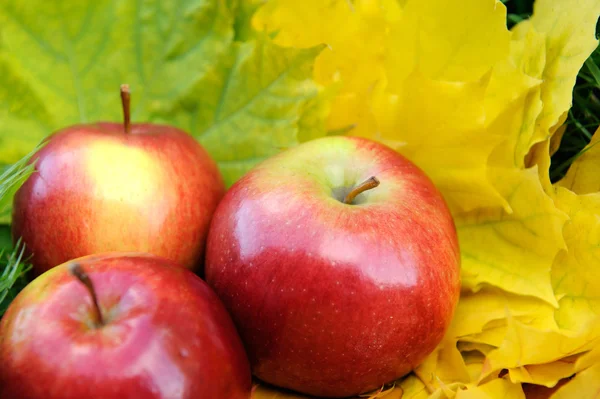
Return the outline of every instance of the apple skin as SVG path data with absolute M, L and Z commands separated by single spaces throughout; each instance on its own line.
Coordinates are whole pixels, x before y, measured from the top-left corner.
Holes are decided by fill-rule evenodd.
M 14 198 L 12 233 L 15 242 L 21 236 L 32 258 L 34 275 L 38 275 L 50 268 L 75 258 L 96 253 L 116 251 L 145 252 L 168 258 L 189 269 L 199 269 L 204 257 L 204 248 L 211 217 L 225 190 L 223 182 L 215 162 L 197 141 L 185 132 L 170 126 L 150 124 L 132 124 L 130 133 L 126 133 L 122 124 L 112 123 L 99 123 L 69 127 L 55 133 L 47 138 L 43 147 L 33 158 L 36 162 L 35 171 L 17 192 Z
M 277 155 L 258 165 L 230 188 L 216 210 L 208 236 L 205 278 L 222 300 L 232 316 L 247 350 L 254 375 L 271 384 L 318 397 L 347 397 L 375 389 L 408 373 L 436 348 L 451 322 L 460 293 L 460 255 L 455 225 L 445 201 L 430 179 L 410 161 L 384 145 L 365 139 L 339 136 L 323 138 L 307 142 Z M 343 194 L 372 176 L 378 177 L 381 185 L 357 196 L 353 205 L 343 204 Z
M 77 259 L 94 285 L 106 323 L 102 328 L 91 327 L 93 312 L 91 297 L 83 284 L 70 274 L 66 264 L 58 266 L 36 278 L 14 299 L 0 323 L 0 397 L 4 399 L 134 399 L 182 399 L 211 398 L 250 399 L 251 376 L 247 357 L 234 325 L 219 299 L 203 280 L 191 272 L 165 259 L 145 254 L 103 254 Z

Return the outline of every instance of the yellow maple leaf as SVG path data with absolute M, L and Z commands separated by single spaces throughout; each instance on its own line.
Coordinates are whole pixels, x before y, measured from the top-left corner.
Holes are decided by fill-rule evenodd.
M 518 368 L 526 365 L 539 364 L 554 362 L 576 354 L 583 354 L 600 344 L 600 323 L 589 323 L 585 325 L 577 332 L 567 332 L 563 330 L 544 330 L 528 326 L 512 318 L 509 318 L 507 332 L 501 346 L 488 354 L 484 366 L 483 377 L 493 372 L 502 369 Z
M 512 110 L 509 116 L 518 122 L 520 128 L 512 131 L 517 134 L 508 135 L 508 142 L 505 149 L 508 154 L 509 165 L 512 160 L 515 166 L 522 167 L 524 158 L 534 144 L 550 138 L 566 118 L 566 111 L 570 108 L 572 91 L 578 71 L 583 63 L 599 43 L 595 38 L 595 27 L 600 11 L 600 2 L 596 0 L 588 0 L 574 8 L 567 2 L 551 0 L 537 0 L 532 18 L 517 25 L 513 30 L 510 57 L 502 62 L 495 68 L 490 85 L 491 96 L 495 101 L 486 108 L 493 116 L 507 98 L 507 94 L 516 92 L 520 89 L 527 88 L 527 95 L 522 98 L 525 104 Z M 496 90 L 506 94 L 495 94 Z
M 462 287 L 476 290 L 485 285 L 493 285 L 509 292 L 537 297 L 553 305 L 557 304 L 550 282 L 550 270 L 555 255 L 564 245 L 562 234 L 562 227 L 566 219 L 565 214 L 556 208 L 551 198 L 544 192 L 535 169 L 494 169 L 491 173 L 499 190 L 508 200 L 513 213 L 508 213 L 501 208 L 483 209 L 455 215 L 460 240 L 463 272 Z
M 483 365 L 485 358 L 485 354 L 492 348 L 485 345 L 479 344 L 475 344 L 467 343 L 463 346 L 460 342 L 457 346 L 461 351 L 468 371 L 470 376 L 470 381 L 473 383 L 479 381 L 483 367 Z
M 457 343 L 457 347 L 462 353 L 470 373 L 472 381 L 479 379 L 479 374 L 477 374 L 477 378 L 473 378 L 472 373 L 472 368 L 468 367 L 473 363 L 469 363 L 469 359 L 473 359 L 474 356 L 478 358 L 482 356 L 484 357 L 492 350 L 496 348 L 491 345 L 476 342 L 462 341 L 462 340 Z M 483 357 L 479 363 L 483 364 Z
M 489 399 L 502 398 L 521 399 L 525 399 L 525 395 L 520 385 L 521 384 L 515 384 L 506 379 L 496 379 L 477 387 L 472 387 L 466 390 L 457 391 L 456 399 Z
M 411 387 L 418 382 L 431 398 L 446 392 L 449 396 L 452 389 L 467 389 L 474 388 L 481 379 L 485 354 L 497 349 L 505 339 L 507 315 L 519 320 L 522 324 L 540 329 L 558 329 L 553 317 L 555 308 L 543 301 L 504 292 L 498 289 L 487 287 L 476 293 L 464 294 L 456 311 L 454 319 L 443 342 L 414 371 L 414 378 L 408 378 Z M 532 370 L 537 379 L 537 375 L 546 376 L 541 368 Z M 399 384 L 400 389 L 406 386 L 407 382 Z M 480 342 L 491 342 L 495 345 L 484 344 Z M 521 382 L 516 379 L 510 379 L 514 383 Z M 455 337 L 461 340 L 458 345 Z
M 597 23 L 600 12 L 600 0 L 586 0 L 577 2 L 577 7 L 569 2 L 554 0 L 537 0 L 534 4 L 534 13 L 531 19 L 520 25 L 516 30 L 517 34 L 532 29 L 542 33 L 545 37 L 545 65 L 542 75 L 543 81 L 541 95 L 543 109 L 536 123 L 536 134 L 531 143 L 538 142 L 550 137 L 553 132 L 553 126 L 566 117 L 565 113 L 571 106 L 572 90 L 579 70 L 584 62 L 598 45 L 598 41 L 595 36 Z
M 506 325 L 505 319 L 510 315 L 525 324 L 542 328 L 557 328 L 554 319 L 554 312 L 555 308 L 544 301 L 525 296 L 512 294 L 496 288 L 487 287 L 476 293 L 467 293 L 463 294 L 456 310 L 455 315 L 447 334 L 450 337 L 456 337 L 463 343 L 486 343 L 481 334 L 496 327 L 493 322 L 503 322 L 499 325 Z
M 540 181 L 534 183 L 531 174 L 529 180 L 531 197 L 544 198 L 545 209 L 566 223 L 563 231 L 554 230 L 554 244 L 546 247 L 551 253 L 543 262 L 546 271 L 552 264 L 552 291 L 558 300 L 559 307 L 554 311 L 557 327 L 523 323 L 517 316 L 511 319 L 506 327 L 498 326 L 465 339 L 499 346 L 487 353 L 484 375 L 508 367 L 514 382 L 531 382 L 550 386 L 578 370 L 570 360 L 572 354 L 583 353 L 597 342 L 597 301 L 591 293 L 597 292 L 596 284 L 600 284 L 600 275 L 590 265 L 599 263 L 593 247 L 599 242 L 593 221 L 597 220 L 598 206 L 592 205 L 593 199 L 571 198 L 569 205 L 561 205 L 561 201 L 556 199 L 548 177 L 549 153 L 556 150 L 556 140 L 551 137 L 563 123 L 570 101 L 570 92 L 578 69 L 597 43 L 593 38 L 593 26 L 591 17 L 580 18 L 586 9 L 597 15 L 600 10 L 598 2 L 588 2 L 589 8 L 580 9 L 577 16 L 552 2 L 545 1 L 537 3 L 536 14 L 532 20 L 518 27 L 511 43 L 511 53 L 514 63 L 518 61 L 526 75 L 539 80 L 539 85 L 534 81 L 521 85 L 528 90 L 513 103 L 512 112 L 497 112 L 497 119 L 490 124 L 490 130 L 498 132 L 501 126 L 509 127 L 506 140 L 496 148 L 490 159 L 492 173 L 498 173 L 493 182 L 505 182 L 506 177 L 512 174 L 536 173 Z M 564 28 L 556 28 L 564 18 L 564 26 L 573 28 L 583 20 L 585 24 L 574 29 L 581 41 L 566 35 Z M 581 203 L 588 213 L 581 212 L 575 217 L 573 202 Z M 536 44 L 543 43 L 544 52 L 534 51 Z M 573 334 L 559 327 L 575 329 L 576 324 L 580 328 Z M 492 74 L 490 86 L 497 83 L 498 75 Z M 506 247 L 507 261 L 516 260 Z M 540 169 L 522 169 L 536 164 Z M 533 251 L 535 247 L 525 243 L 527 250 Z M 562 202 L 566 203 L 568 194 L 563 193 Z M 526 221 L 530 218 L 517 216 L 519 220 Z M 541 17 L 554 23 L 540 22 Z M 535 144 L 534 154 L 528 155 Z M 565 244 L 559 243 L 564 236 Z M 511 205 L 511 211 L 518 210 Z M 578 261 L 583 264 L 573 266 Z
M 600 272 L 593 266 L 600 264 L 600 195 L 596 177 L 593 172 L 600 169 L 597 144 L 600 134 L 598 130 L 582 154 L 571 166 L 566 176 L 552 188 L 546 179 L 546 191 L 552 193 L 557 207 L 564 211 L 569 217 L 563 232 L 566 243 L 566 250 L 559 253 L 554 262 L 552 273 L 552 280 L 555 293 L 559 299 L 559 306 L 554 317 L 561 328 L 580 335 L 582 343 L 600 341 L 600 300 L 597 294 L 600 288 Z M 578 357 L 567 356 L 554 362 L 526 367 L 508 371 L 514 380 L 551 386 L 561 378 L 568 377 L 576 372 L 584 376 L 590 375 L 587 369 L 600 364 L 600 345 L 596 344 L 592 350 Z M 549 156 L 553 148 L 549 139 L 534 148 L 534 161 L 546 170 L 549 166 Z M 552 397 L 568 397 L 577 393 L 577 397 L 584 397 L 585 392 L 597 392 L 589 384 L 582 388 L 580 382 L 570 383 L 568 388 L 562 388 Z M 576 377 L 577 381 L 587 381 L 587 377 Z
M 600 128 L 594 134 L 590 143 L 584 149 L 581 154 L 572 164 L 569 168 L 565 177 L 558 182 L 558 186 L 567 188 L 572 191 L 578 194 L 584 194 L 600 192 L 600 179 L 597 177 L 600 176 Z
M 576 360 L 579 356 L 570 356 L 553 362 L 536 365 L 528 365 L 510 369 L 508 370 L 511 381 L 515 383 L 531 383 L 548 387 L 550 388 L 555 386 L 561 380 L 569 377 L 576 373 L 577 369 L 576 364 Z
M 414 374 L 425 384 L 429 391 L 434 391 L 454 382 L 469 383 L 471 380 L 466 364 L 461 354 L 457 348 L 455 339 L 449 338 L 441 343 L 436 350 L 432 353 L 414 370 Z
M 377 83 L 385 80 L 384 71 L 385 40 L 389 24 L 399 18 L 399 4 L 394 0 L 348 2 L 344 0 L 330 1 L 325 2 L 317 0 L 308 1 L 282 0 L 268 1 L 254 16 L 253 23 L 255 28 L 277 33 L 274 41 L 282 46 L 309 47 L 315 44 L 327 43 L 328 48 L 323 51 L 315 62 L 314 75 L 316 81 L 324 85 L 336 84 L 339 91 L 338 96 L 332 101 L 328 124 L 330 130 L 337 130 L 356 125 L 361 129 L 366 127 L 370 118 L 367 98 Z
M 411 374 L 407 378 L 403 379 L 398 389 L 402 391 L 403 396 L 400 397 L 403 399 L 429 399 L 430 393 L 424 383 L 420 379 L 415 376 Z
M 504 339 L 506 335 L 507 327 L 505 319 L 498 319 L 500 320 L 495 320 L 487 324 L 484 329 L 481 333 L 471 335 L 467 337 L 462 338 L 461 342 L 466 342 L 487 345 L 491 347 L 496 348 L 500 346 Z
M 484 97 L 489 78 L 485 77 L 473 82 L 451 82 L 434 80 L 418 72 L 408 75 L 401 94 L 374 93 L 373 112 L 378 124 L 378 130 L 366 132 L 350 132 L 377 139 L 393 147 L 425 170 L 443 192 L 451 208 L 460 211 L 488 205 L 505 205 L 505 201 L 497 192 L 487 178 L 487 160 L 492 150 L 503 138 L 498 135 L 486 135 L 484 128 L 485 118 Z
M 513 37 L 510 43 L 510 52 L 508 57 L 497 64 L 492 72 L 485 100 L 487 130 L 488 134 L 502 137 L 502 143 L 495 150 L 490 159 L 490 163 L 497 167 L 522 169 L 524 165 L 524 158 L 529 150 L 535 129 L 535 122 L 542 110 L 541 90 L 545 56 L 543 49 L 544 36 L 531 29 L 526 35 Z
M 379 139 L 410 155 L 443 188 L 451 206 L 465 210 L 484 205 L 505 204 L 489 182 L 486 175 L 486 159 L 500 139 L 483 133 L 484 112 L 482 100 L 487 80 L 484 75 L 508 52 L 509 34 L 506 28 L 506 8 L 494 0 L 469 0 L 460 7 L 443 1 L 423 2 L 408 0 L 401 9 L 397 1 L 369 0 L 350 2 L 344 0 L 324 2 L 317 0 L 302 2 L 287 0 L 274 0 L 258 11 L 253 26 L 277 32 L 276 42 L 282 45 L 307 46 L 325 42 L 330 48 L 321 53 L 315 64 L 315 80 L 325 85 L 339 81 L 339 93 L 332 103 L 328 126 L 335 130 L 354 125 L 351 134 Z M 307 32 L 307 25 L 319 27 Z M 316 21 L 329 21 L 325 25 Z
M 594 266 L 600 264 L 600 193 L 578 194 L 567 188 L 589 191 L 587 185 L 596 183 L 587 173 L 579 174 L 582 167 L 586 170 L 595 167 L 594 143 L 591 143 L 587 152 L 573 164 L 566 177 L 553 187 L 546 183 L 546 191 L 552 195 L 556 207 L 565 213 L 568 218 L 563 230 L 566 247 L 556 255 L 552 269 L 552 280 L 553 290 L 558 300 L 559 307 L 553 310 L 553 317 L 557 328 L 546 329 L 542 325 L 528 331 L 522 325 L 512 324 L 510 333 L 497 352 L 490 351 L 487 367 L 496 362 L 494 369 L 508 367 L 510 376 L 513 381 L 533 383 L 552 387 L 560 380 L 600 362 L 600 351 L 585 352 L 600 343 L 600 300 L 597 294 L 600 290 L 600 271 Z M 550 139 L 536 145 L 534 158 L 539 165 L 547 170 L 549 165 Z M 529 353 L 536 353 L 533 349 L 535 344 L 539 345 L 536 358 L 519 354 L 523 347 L 530 349 Z M 584 354 L 579 357 L 572 354 Z
M 554 290 L 559 299 L 559 305 L 555 317 L 560 327 L 577 332 L 582 326 L 600 319 L 600 269 L 596 266 L 600 265 L 600 193 L 584 195 L 577 195 L 569 190 L 559 187 L 557 191 L 556 200 L 558 206 L 568 212 L 570 219 L 563 230 L 568 250 L 561 252 L 555 261 L 552 271 L 552 277 Z
M 600 344 L 590 351 L 584 354 L 576 360 L 576 370 L 583 370 L 587 368 L 596 364 L 600 364 Z
M 396 62 L 386 64 L 388 75 L 397 76 L 396 69 L 400 64 L 411 64 L 427 76 L 434 79 L 448 81 L 471 81 L 476 80 L 489 71 L 491 66 L 505 57 L 508 51 L 509 33 L 506 28 L 506 9 L 501 3 L 491 0 L 463 0 L 459 6 L 454 2 L 434 1 L 407 1 L 403 10 L 402 22 L 391 27 L 398 30 L 397 34 L 391 33 L 389 47 L 396 49 L 400 48 L 401 52 L 395 51 L 395 55 L 404 54 L 402 58 L 392 59 Z M 409 37 L 415 38 L 412 42 L 406 39 L 406 33 L 412 33 Z M 410 26 L 415 31 L 407 32 L 406 25 Z
M 571 399 L 575 398 L 580 399 L 594 399 L 598 398 L 600 391 L 600 362 L 576 375 L 573 379 L 562 386 L 552 395 L 550 399 Z
M 463 293 L 452 324 L 444 341 L 409 377 L 402 379 L 393 393 L 401 392 L 407 397 L 525 397 L 519 383 L 528 382 L 549 386 L 570 374 L 586 369 L 573 356 L 584 359 L 597 337 L 593 314 L 600 314 L 596 300 L 591 295 L 600 279 L 589 266 L 597 257 L 598 232 L 590 221 L 599 213 L 591 199 L 583 199 L 577 190 L 599 191 L 598 182 L 592 176 L 600 167 L 592 150 L 578 160 L 561 185 L 570 187 L 576 194 L 561 193 L 552 186 L 548 174 L 550 157 L 560 143 L 576 74 L 597 43 L 593 33 L 600 8 L 600 0 L 585 0 L 575 7 L 559 0 L 537 0 L 532 18 L 519 24 L 510 33 L 505 26 L 506 8 L 498 1 L 467 0 L 458 7 L 452 2 L 404 0 L 311 1 L 272 0 L 254 17 L 254 26 L 276 33 L 276 41 L 281 45 L 306 47 L 325 42 L 329 47 L 317 58 L 314 77 L 321 84 L 335 88 L 328 120 L 328 128 L 382 141 L 409 157 L 431 177 L 447 199 L 455 218 L 461 244 Z M 578 167 L 590 171 L 588 177 L 571 178 Z M 499 379 L 499 370 L 508 369 L 510 375 Z
M 492 74 L 485 108 L 497 117 L 489 124 L 489 130 L 498 135 L 505 131 L 505 139 L 495 150 L 491 157 L 490 180 L 496 182 L 498 189 L 504 196 L 527 192 L 525 196 L 531 204 L 511 204 L 511 213 L 484 209 L 485 217 L 479 219 L 486 224 L 493 223 L 493 229 L 486 228 L 475 219 L 476 228 L 464 230 L 471 235 L 461 237 L 461 242 L 467 257 L 465 272 L 467 286 L 476 288 L 481 282 L 490 283 L 493 276 L 498 277 L 507 270 L 520 272 L 516 265 L 527 265 L 528 272 L 532 273 L 537 270 L 537 277 L 530 275 L 539 292 L 545 291 L 544 299 L 551 303 L 556 304 L 548 284 L 548 273 L 555 255 L 564 246 L 560 231 L 566 217 L 553 203 L 542 185 L 538 183 L 531 170 L 523 170 L 526 156 L 534 144 L 550 136 L 561 122 L 570 103 L 570 92 L 578 69 L 593 49 L 594 40 L 592 19 L 587 14 L 583 19 L 583 8 L 575 14 L 573 10 L 564 13 L 564 6 L 555 7 L 553 2 L 544 1 L 537 4 L 535 13 L 531 20 L 517 26 L 511 45 L 509 59 L 498 64 Z M 545 231 L 549 240 L 523 243 L 530 221 L 541 210 L 545 210 L 545 215 L 540 217 L 549 225 L 554 221 L 552 228 Z M 522 235 L 510 228 L 504 234 L 495 227 L 506 220 L 521 226 Z M 504 279 L 507 284 L 494 284 L 506 290 L 527 294 Z M 463 217 L 459 216 L 459 226 L 466 220 L 467 226 L 472 227 L 474 215 L 468 214 Z M 576 29 L 577 36 L 566 37 L 564 28 L 556 28 L 555 24 Z M 530 262 L 519 255 L 532 256 L 540 250 L 546 254 Z M 519 83 L 503 94 L 498 94 L 508 81 Z M 589 2 L 591 14 L 599 12 L 598 2 Z M 508 99 L 512 99 L 507 108 L 500 112 L 500 104 Z M 489 244 L 484 252 L 478 248 L 484 242 Z M 478 275 L 470 276 L 471 270 L 477 270 Z M 537 237 L 538 227 L 530 232 Z M 501 238 L 513 236 L 513 242 Z M 535 210 L 533 216 L 526 213 Z M 579 26 L 581 20 L 587 22 Z M 494 270 L 488 271 L 490 264 Z
M 552 136 L 552 138 L 533 145 L 527 157 L 526 161 L 528 165 L 534 165 L 538 167 L 538 175 L 542 186 L 545 192 L 552 197 L 554 197 L 555 189 L 550 179 L 549 171 L 551 162 L 550 154 L 551 154 L 552 139 L 556 136 Z M 562 128 L 556 131 L 557 133 L 563 130 Z

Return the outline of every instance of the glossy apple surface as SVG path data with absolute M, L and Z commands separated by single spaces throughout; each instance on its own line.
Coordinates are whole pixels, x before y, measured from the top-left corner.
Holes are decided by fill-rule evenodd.
M 443 198 L 427 176 L 411 162 L 387 147 L 364 139 L 345 137 L 329 137 L 308 142 L 269 159 L 255 167 L 229 190 L 215 212 L 207 243 L 206 279 L 224 302 L 235 322 L 246 346 L 254 375 L 267 382 L 316 396 L 345 397 L 372 390 L 407 373 L 421 362 L 440 342 L 452 318 L 459 296 L 459 249 L 454 222 Z M 346 194 L 373 175 L 381 184 L 358 195 L 351 204 L 342 203 Z
M 128 134 L 121 123 L 99 123 L 71 127 L 50 135 L 44 147 L 33 157 L 36 161 L 35 171 L 17 192 L 14 200 L 12 233 L 15 241 L 21 236 L 33 258 L 34 271 L 36 275 L 71 259 L 100 252 L 119 251 L 147 252 L 168 258 L 187 268 L 195 269 L 203 259 L 205 242 L 211 217 L 224 192 L 224 186 L 216 164 L 198 142 L 183 131 L 169 126 L 148 124 L 133 124 Z
M 232 321 L 214 292 L 195 274 L 164 259 L 146 255 L 109 255 L 87 257 L 77 260 L 93 283 L 105 321 L 103 327 L 94 327 L 92 300 L 84 285 L 68 272 L 67 264 L 57 266 L 34 280 L 15 298 L 0 323 L 0 397 L 4 399 L 158 399 L 215 398 L 248 399 L 250 395 L 251 377 L 247 358 Z

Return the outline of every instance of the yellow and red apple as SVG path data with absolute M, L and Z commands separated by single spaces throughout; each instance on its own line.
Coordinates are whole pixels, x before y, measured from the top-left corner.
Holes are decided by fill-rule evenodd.
M 254 374 L 266 382 L 312 395 L 326 397 L 347 397 L 375 389 L 411 371 L 437 346 L 449 325 L 459 298 L 459 248 L 455 226 L 445 201 L 430 179 L 415 165 L 388 147 L 365 139 L 346 137 L 328 137 L 307 142 L 264 161 L 231 187 L 217 208 L 208 235 L 205 276 L 233 317 L 246 347 Z
M 12 231 L 14 241 L 22 237 L 31 258 L 36 276 L 57 265 L 78 257 L 107 251 L 133 251 L 150 253 L 168 258 L 187 268 L 196 269 L 203 260 L 205 242 L 211 217 L 225 190 L 224 185 L 216 164 L 202 146 L 186 132 L 171 126 L 144 123 L 129 124 L 129 102 L 124 100 L 125 124 L 103 122 L 69 127 L 49 136 L 41 150 L 33 157 L 35 171 L 17 192 L 14 199 Z

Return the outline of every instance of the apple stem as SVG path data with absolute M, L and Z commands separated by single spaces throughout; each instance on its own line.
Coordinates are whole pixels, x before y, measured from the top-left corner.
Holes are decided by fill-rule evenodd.
M 124 117 L 124 130 L 127 135 L 130 131 L 130 90 L 128 84 L 122 84 L 120 88 L 121 98 Z
M 96 326 L 101 327 L 105 325 L 104 319 L 99 305 L 95 289 L 91 280 L 88 275 L 83 269 L 79 263 L 75 263 L 70 266 L 69 270 L 73 276 L 74 276 L 86 287 L 92 298 L 93 306 L 95 310 L 96 318 Z
M 374 175 L 357 186 L 345 196 L 343 203 L 348 204 L 352 204 L 352 203 L 356 196 L 363 192 L 376 187 L 379 186 L 380 182 Z

